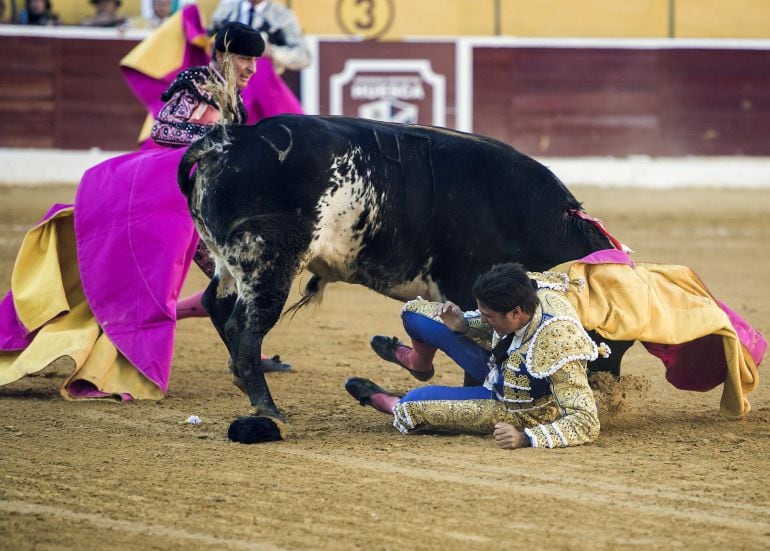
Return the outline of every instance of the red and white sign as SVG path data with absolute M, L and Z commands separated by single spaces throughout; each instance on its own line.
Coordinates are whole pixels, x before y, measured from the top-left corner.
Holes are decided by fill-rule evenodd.
M 307 110 L 321 114 L 340 115 L 403 123 L 455 127 L 455 72 L 456 60 L 454 43 L 402 43 L 370 41 L 319 41 L 316 46 L 317 72 L 311 75 L 303 74 L 303 101 Z
M 446 80 L 444 76 L 435 72 L 429 59 L 350 59 L 345 62 L 343 72 L 332 75 L 329 81 L 329 112 L 333 115 L 346 115 L 399 123 L 418 124 L 416 123 L 446 126 Z

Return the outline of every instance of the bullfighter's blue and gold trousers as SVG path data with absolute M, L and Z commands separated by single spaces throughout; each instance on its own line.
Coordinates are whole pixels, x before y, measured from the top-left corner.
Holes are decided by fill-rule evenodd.
M 394 407 L 394 426 L 403 433 L 419 431 L 435 431 L 455 433 L 492 433 L 497 422 L 507 422 L 521 429 L 554 420 L 558 413 L 555 407 L 546 405 L 550 397 L 534 401 L 526 411 L 510 411 L 503 402 L 497 399 L 495 391 L 481 386 L 460 387 L 426 386 L 411 390 Z M 437 320 L 412 312 L 403 312 L 402 317 L 405 330 L 412 339 L 431 345 L 443 351 L 467 373 L 476 380 L 484 380 L 489 372 L 487 364 L 489 352 L 469 339 L 453 331 Z

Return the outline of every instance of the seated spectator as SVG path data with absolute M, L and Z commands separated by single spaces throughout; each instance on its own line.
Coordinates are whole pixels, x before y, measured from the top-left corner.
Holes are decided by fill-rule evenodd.
M 129 26 L 133 28 L 146 28 L 153 29 L 159 27 L 173 12 L 172 7 L 172 0 L 152 0 L 143 3 L 150 4 L 150 9 L 146 12 L 143 5 L 141 16 L 131 18 L 128 22 Z
M 25 9 L 20 12 L 18 23 L 25 25 L 31 25 L 50 26 L 58 24 L 58 15 L 52 13 L 52 6 L 50 0 L 26 0 L 25 5 Z
M 96 12 L 94 15 L 81 21 L 81 25 L 95 27 L 116 27 L 122 25 L 126 22 L 126 17 L 122 16 L 117 13 L 121 4 L 121 0 L 89 0 L 95 6 Z

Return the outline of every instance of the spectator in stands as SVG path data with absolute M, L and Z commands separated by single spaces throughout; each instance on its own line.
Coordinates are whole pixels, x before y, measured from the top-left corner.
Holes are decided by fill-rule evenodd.
M 133 28 L 146 28 L 153 29 L 159 27 L 173 13 L 172 9 L 173 7 L 172 0 L 148 0 L 143 2 L 142 15 L 128 20 L 128 25 Z M 149 10 L 145 10 L 144 4 L 149 4 Z
M 212 24 L 211 31 L 216 32 L 225 22 L 236 21 L 248 25 L 261 32 L 266 43 L 266 48 L 264 56 L 271 57 L 276 73 L 281 74 L 285 69 L 300 70 L 308 66 L 311 61 L 310 51 L 305 41 L 299 22 L 291 9 L 270 0 L 221 0 L 219 4 L 212 15 Z
M 90 0 L 90 3 L 94 5 L 96 11 L 94 15 L 81 21 L 81 25 L 95 27 L 117 27 L 123 25 L 126 21 L 126 17 L 117 13 L 121 5 L 121 0 Z
M 52 26 L 58 24 L 58 16 L 52 12 L 52 6 L 50 0 L 26 0 L 25 5 L 25 9 L 20 12 L 18 24 L 29 25 Z

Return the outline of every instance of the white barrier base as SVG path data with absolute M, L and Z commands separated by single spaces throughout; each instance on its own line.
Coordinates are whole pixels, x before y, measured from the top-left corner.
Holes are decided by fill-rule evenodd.
M 97 148 L 81 151 L 57 150 L 51 149 L 11 148 L 0 148 L 0 184 L 25 185 L 44 185 L 77 184 L 87 169 L 103 161 L 121 154 L 124 152 L 106 151 Z
M 568 186 L 590 185 L 595 186 L 669 188 L 696 187 L 761 188 L 770 187 L 770 157 L 708 157 L 654 158 L 643 155 L 624 158 L 598 157 L 572 158 L 537 158 L 547 166 Z M 85 170 L 98 163 L 122 153 L 94 149 L 86 151 L 69 151 L 44 149 L 0 148 L 0 185 L 22 185 L 77 184 Z
M 548 166 L 567 186 L 586 185 L 620 187 L 681 188 L 690 187 L 739 188 L 761 188 L 770 187 L 770 157 L 703 157 L 655 158 L 644 156 L 635 156 L 625 158 L 593 157 L 579 158 L 541 158 L 537 160 Z

